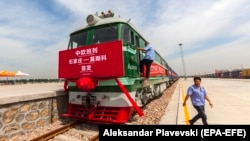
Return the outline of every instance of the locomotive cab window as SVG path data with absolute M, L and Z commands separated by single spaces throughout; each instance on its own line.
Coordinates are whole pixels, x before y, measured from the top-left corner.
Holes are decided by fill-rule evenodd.
M 95 29 L 94 28 L 93 35 L 93 42 L 91 43 L 95 44 L 111 41 L 117 40 L 118 38 L 118 30 L 116 25 L 108 25 L 108 26 Z
M 138 35 L 135 36 L 136 40 L 136 46 L 139 47 L 145 48 L 143 47 L 145 47 L 145 43 L 141 38 L 140 39 Z M 140 52 L 140 56 L 141 60 L 145 55 L 145 52 Z
M 71 35 L 69 44 L 68 49 L 72 49 L 78 47 L 80 47 L 86 45 L 87 37 L 87 32 L 82 32 L 77 34 Z
M 141 37 L 139 40 L 139 46 L 144 48 L 145 47 L 145 43 L 146 43 Z
M 130 30 L 129 26 L 125 25 L 123 25 L 122 28 L 122 36 L 123 42 L 127 43 L 131 43 L 130 40 Z
M 139 42 L 139 38 L 136 34 L 135 39 L 136 37 L 136 46 L 139 47 L 140 46 Z
M 135 45 L 134 44 L 134 32 L 132 31 L 130 31 L 131 39 L 131 44 Z

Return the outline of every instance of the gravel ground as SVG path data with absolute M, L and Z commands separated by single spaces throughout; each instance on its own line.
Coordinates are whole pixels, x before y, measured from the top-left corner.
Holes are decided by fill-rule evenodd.
M 173 84 L 173 85 L 163 92 L 163 94 L 146 105 L 143 110 L 144 114 L 144 116 L 142 117 L 138 117 L 140 116 L 136 114 L 133 118 L 131 122 L 131 124 L 135 124 L 152 125 L 159 124 L 161 117 L 165 114 L 165 110 L 173 93 L 174 93 L 176 87 L 178 83 L 178 81 Z M 82 140 L 87 140 L 98 132 L 98 127 L 95 125 L 81 124 L 68 131 L 56 138 L 51 140 L 52 141 L 59 141 L 61 137 L 62 135 L 63 137 L 62 138 L 68 137 L 77 139 Z M 34 130 L 32 130 L 22 135 L 15 136 L 9 139 L 8 141 L 28 141 L 32 139 L 33 138 L 58 128 L 70 122 L 71 121 L 67 119 L 63 119 L 65 120 L 57 121 L 44 127 L 40 127 Z
M 38 136 L 43 135 L 43 134 L 58 128 L 62 127 L 62 126 L 66 124 L 64 123 L 69 123 L 69 120 L 65 119 L 67 120 L 63 120 L 59 121 L 59 120 L 51 124 L 49 124 L 45 126 L 40 127 L 33 130 L 31 130 L 25 133 L 26 134 L 17 135 L 9 139 L 8 141 L 28 141 Z
M 66 140 L 73 141 L 88 141 L 94 136 L 98 134 L 98 125 L 94 125 L 82 123 L 82 124 L 76 126 L 72 129 L 71 129 L 68 131 L 48 141 L 63 141 L 61 140 L 66 141 Z

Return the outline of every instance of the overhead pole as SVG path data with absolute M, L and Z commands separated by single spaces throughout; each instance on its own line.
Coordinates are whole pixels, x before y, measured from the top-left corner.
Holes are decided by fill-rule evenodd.
M 183 44 L 181 43 L 179 44 L 181 53 L 182 61 L 183 69 L 184 77 L 185 81 L 187 78 L 186 74 L 186 70 L 185 65 L 183 52 L 182 47 Z

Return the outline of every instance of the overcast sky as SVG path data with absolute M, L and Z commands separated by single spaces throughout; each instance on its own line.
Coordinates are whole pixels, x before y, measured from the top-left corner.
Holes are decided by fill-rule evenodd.
M 246 0 L 146 0 L 49 0 L 1 0 L 0 7 L 0 70 L 17 71 L 19 70 L 30 74 L 29 78 L 57 78 L 58 70 L 58 52 L 67 48 L 70 33 L 82 26 L 86 25 L 86 17 L 90 14 L 105 12 L 112 10 L 115 14 L 130 20 L 150 42 L 153 47 L 161 54 L 172 68 L 181 75 L 183 74 L 181 55 L 179 44 L 182 43 L 186 72 L 187 75 L 201 74 L 214 72 L 215 69 L 231 69 L 250 66 L 250 1 Z

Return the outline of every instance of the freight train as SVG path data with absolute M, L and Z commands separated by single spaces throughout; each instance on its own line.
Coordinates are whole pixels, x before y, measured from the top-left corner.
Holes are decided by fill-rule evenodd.
M 175 70 L 172 69 L 171 66 L 168 65 L 167 67 L 168 71 L 169 80 L 169 84 L 172 85 L 179 77 L 177 73 L 176 74 Z
M 228 78 L 243 79 L 249 79 L 250 77 L 250 68 L 239 68 L 230 70 L 229 69 L 215 70 L 215 72 L 214 73 L 210 73 L 202 75 L 201 76 L 201 77 L 214 78 Z
M 162 92 L 179 78 L 178 74 L 173 70 L 157 51 L 155 51 L 155 59 L 151 66 L 150 72 L 149 85 L 145 87 L 142 82 L 144 78 L 140 76 L 139 65 L 140 61 L 145 55 L 145 53 L 137 51 L 137 47 L 145 47 L 145 42 L 147 41 L 131 22 L 131 21 L 119 16 L 115 17 L 113 12 L 109 11 L 106 13 L 102 12 L 99 16 L 98 13 L 88 15 L 86 19 L 87 25 L 71 33 L 68 48 L 64 50 L 59 50 L 58 77 L 65 79 L 64 89 L 68 92 L 69 96 L 68 107 L 67 112 L 62 115 L 65 117 L 73 118 L 85 121 L 99 123 L 106 123 L 121 124 L 125 123 L 130 119 L 132 114 L 136 112 L 141 116 L 143 116 L 142 107 L 154 98 L 162 94 Z

